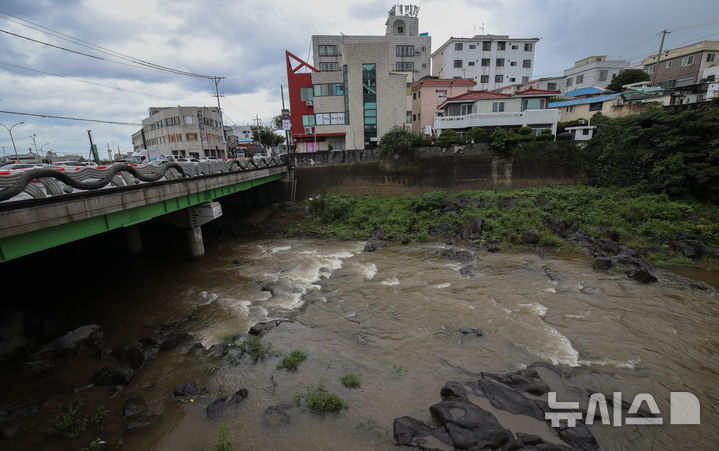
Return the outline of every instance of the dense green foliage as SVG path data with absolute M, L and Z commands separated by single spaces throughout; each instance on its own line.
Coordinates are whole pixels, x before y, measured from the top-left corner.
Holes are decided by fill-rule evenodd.
M 305 352 L 298 350 L 294 350 L 287 354 L 278 365 L 278 369 L 284 368 L 290 371 L 296 371 L 300 363 L 307 359 L 307 355 Z
M 255 363 L 259 360 L 264 358 L 270 354 L 271 350 L 271 346 L 268 344 L 264 344 L 260 338 L 256 336 L 251 336 L 240 345 L 240 349 L 243 353 L 247 354 L 252 358 Z
M 304 395 L 298 394 L 294 397 L 299 407 L 304 396 L 305 405 L 312 410 L 318 412 L 336 412 L 347 407 L 347 403 L 337 394 L 328 392 L 324 386 L 323 381 L 314 386 L 307 386 L 307 393 Z
M 228 430 L 226 424 L 222 423 L 218 429 L 218 435 L 216 441 L 214 445 L 207 450 L 209 451 L 231 451 L 234 449 L 230 441 L 231 435 Z
M 641 114 L 612 119 L 596 114 L 591 123 L 597 127 L 595 135 L 581 154 L 590 183 L 602 186 L 626 186 L 638 184 L 641 189 L 652 192 L 661 192 L 673 195 L 690 195 L 715 202 L 719 201 L 719 101 L 715 100 L 706 104 L 702 107 L 674 114 L 659 108 L 653 108 Z
M 491 136 L 490 144 L 493 149 L 499 152 L 505 153 L 509 152 L 520 139 L 519 135 L 512 130 L 500 128 L 496 128 L 492 133 Z
M 618 92 L 622 91 L 622 86 L 628 84 L 644 81 L 649 81 L 650 77 L 648 73 L 641 69 L 625 69 L 620 72 L 610 83 L 606 88 L 611 91 Z
M 73 401 L 65 408 L 61 406 L 55 409 L 53 418 L 49 424 L 46 431 L 49 436 L 70 439 L 78 437 L 90 426 L 96 426 L 105 422 L 109 414 L 107 408 L 103 405 L 96 410 L 84 411 L 84 399 L 78 398 Z
M 394 154 L 405 157 L 412 155 L 414 148 L 424 145 L 424 139 L 422 135 L 414 133 L 407 128 L 399 126 L 394 126 L 392 129 L 383 135 L 380 140 L 379 145 L 383 152 L 394 155 Z
M 622 241 L 639 250 L 645 250 L 653 245 L 666 243 L 677 238 L 682 231 L 696 235 L 709 246 L 719 246 L 719 207 L 694 200 L 672 200 L 665 194 L 646 193 L 636 188 L 613 189 L 582 186 L 495 191 L 489 190 L 464 192 L 451 197 L 462 198 L 465 205 L 460 209 L 446 209 L 447 194 L 439 192 L 428 193 L 420 197 L 412 195 L 392 198 L 369 196 L 330 195 L 310 202 L 309 209 L 314 214 L 290 228 L 290 235 L 299 232 L 333 236 L 343 239 L 367 239 L 374 230 L 381 229 L 389 236 L 399 239 L 405 238 L 425 241 L 455 237 L 477 218 L 483 219 L 481 240 L 487 242 L 500 242 L 506 245 L 523 245 L 522 234 L 526 231 L 537 233 L 543 246 L 567 249 L 568 245 L 554 232 L 544 224 L 544 219 L 553 216 L 572 224 L 572 231 L 583 232 L 595 237 L 607 237 L 607 227 L 616 231 Z M 342 211 L 327 209 L 326 205 L 342 205 Z
M 351 373 L 348 373 L 344 375 L 339 379 L 342 384 L 343 385 L 348 388 L 359 388 L 361 384 L 360 380 L 355 374 Z
M 488 133 L 483 129 L 479 127 L 472 127 L 463 137 L 465 143 L 485 143 L 489 142 L 490 138 Z
M 444 129 L 440 134 L 440 135 L 435 142 L 435 145 L 441 147 L 447 147 L 451 145 L 460 143 L 460 138 L 456 131 L 449 129 Z

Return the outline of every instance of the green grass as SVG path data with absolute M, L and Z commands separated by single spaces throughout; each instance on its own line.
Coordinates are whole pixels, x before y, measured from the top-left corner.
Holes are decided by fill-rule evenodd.
M 489 190 L 467 191 L 450 196 L 441 192 L 428 193 L 421 196 L 381 197 L 377 196 L 327 195 L 308 202 L 311 215 L 297 222 L 287 230 L 287 235 L 326 236 L 342 239 L 367 239 L 375 229 L 380 229 L 395 239 L 405 238 L 418 241 L 443 240 L 457 236 L 471 222 L 480 218 L 484 219 L 481 240 L 485 242 L 498 242 L 504 247 L 525 247 L 522 236 L 525 231 L 538 234 L 540 246 L 560 251 L 578 251 L 543 223 L 546 218 L 555 217 L 572 224 L 571 231 L 586 233 L 597 238 L 608 238 L 611 230 L 617 233 L 620 240 L 655 262 L 679 260 L 670 256 L 648 255 L 648 247 L 677 240 L 681 232 L 687 232 L 695 235 L 709 247 L 719 247 L 719 206 L 691 199 L 675 199 L 663 194 L 653 194 L 630 188 L 615 189 L 584 186 L 566 187 L 549 187 L 515 190 Z M 447 197 L 465 198 L 468 205 L 456 211 L 443 212 Z
M 48 436 L 68 439 L 72 439 L 78 437 L 90 426 L 97 426 L 104 423 L 109 416 L 109 412 L 103 404 L 95 410 L 90 410 L 86 412 L 84 409 L 84 400 L 78 397 L 64 408 L 61 406 L 55 409 L 53 417 L 46 430 Z
M 265 358 L 270 355 L 271 351 L 271 345 L 263 343 L 260 337 L 252 336 L 242 342 L 240 346 L 240 350 L 251 357 L 256 364 L 258 360 Z
M 306 394 L 304 395 L 299 394 L 295 395 L 295 401 L 299 407 L 304 397 L 305 406 L 311 410 L 317 412 L 337 412 L 347 407 L 347 403 L 338 395 L 327 391 L 323 382 L 319 382 L 316 386 L 308 386 Z
M 348 388 L 359 388 L 361 384 L 360 380 L 355 374 L 351 373 L 346 373 L 348 374 L 343 375 L 339 380 L 342 384 L 343 385 Z
M 290 371 L 296 371 L 300 363 L 307 359 L 307 354 L 302 351 L 298 350 L 293 350 L 283 358 L 277 368 L 284 368 Z
M 231 451 L 234 449 L 230 441 L 231 435 L 228 430 L 226 424 L 222 423 L 218 428 L 218 435 L 216 441 L 207 451 Z

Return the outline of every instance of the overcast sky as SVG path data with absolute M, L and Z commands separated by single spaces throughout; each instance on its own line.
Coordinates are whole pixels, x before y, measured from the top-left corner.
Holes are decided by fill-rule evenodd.
M 0 110 L 139 124 L 151 106 L 215 105 L 214 85 L 210 80 L 141 68 L 125 59 L 33 29 L 42 26 L 93 45 L 154 64 L 197 74 L 224 76 L 222 105 L 226 124 L 246 125 L 258 117 L 266 124 L 281 110 L 280 84 L 286 87 L 285 48 L 303 59 L 308 57 L 312 34 L 383 35 L 388 9 L 395 3 L 383 0 L 306 1 L 286 0 L 184 1 L 127 0 L 119 1 L 83 0 L 42 1 L 2 0 L 0 8 L 0 66 Z M 604 0 L 600 2 L 572 0 L 423 0 L 410 3 L 420 6 L 420 32 L 430 33 L 433 51 L 450 37 L 470 37 L 479 33 L 541 38 L 536 47 L 534 77 L 559 75 L 576 61 L 592 54 L 627 59 L 633 64 L 658 51 L 661 29 L 672 31 L 665 41 L 665 50 L 702 40 L 719 40 L 719 0 L 687 0 L 681 3 L 663 0 Z M 89 153 L 87 130 L 91 130 L 103 158 L 108 146 L 125 151 L 132 149 L 130 135 L 138 130 L 140 125 L 118 125 L 43 118 L 0 113 L 0 123 L 9 127 L 22 120 L 12 131 L 19 153 L 33 146 L 30 136 L 35 134 L 36 147 L 61 153 Z M 14 154 L 8 131 L 0 126 L 0 144 L 7 155 Z M 4 33 L 11 33 L 102 58 L 90 58 Z M 35 25 L 10 17 L 8 13 Z

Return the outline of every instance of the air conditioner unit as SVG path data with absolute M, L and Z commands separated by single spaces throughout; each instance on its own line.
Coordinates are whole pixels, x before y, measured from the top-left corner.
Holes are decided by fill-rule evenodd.
M 304 130 L 305 134 L 310 134 L 312 133 L 312 129 L 308 127 L 305 127 Z
M 308 99 L 307 101 L 306 99 L 306 106 L 311 107 L 309 106 L 313 106 L 313 101 L 312 99 Z

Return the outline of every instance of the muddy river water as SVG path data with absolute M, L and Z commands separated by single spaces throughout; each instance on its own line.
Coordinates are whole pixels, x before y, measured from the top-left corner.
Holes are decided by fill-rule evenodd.
M 363 252 L 364 243 L 314 240 L 278 240 L 236 239 L 208 245 L 208 253 L 201 261 L 163 261 L 130 270 L 126 277 L 138 283 L 109 287 L 102 293 L 81 295 L 101 302 L 85 300 L 74 321 L 103 325 L 108 343 L 120 344 L 150 333 L 160 325 L 181 320 L 189 333 L 207 348 L 231 334 L 246 332 L 256 322 L 276 318 L 292 319 L 262 337 L 279 355 L 297 348 L 309 355 L 296 372 L 277 369 L 277 355 L 254 364 L 247 358 L 235 363 L 179 349 L 163 353 L 138 374 L 122 395 L 108 401 L 107 387 L 95 387 L 82 393 L 90 402 L 106 404 L 117 413 L 129 395 L 145 398 L 150 413 L 159 417 L 153 425 L 125 435 L 123 449 L 154 450 L 204 449 L 216 441 L 219 424 L 225 423 L 236 449 L 393 449 L 392 421 L 403 415 L 429 420 L 429 406 L 440 400 L 439 390 L 450 380 L 470 380 L 481 372 L 503 373 L 518 370 L 538 361 L 558 364 L 586 386 L 607 394 L 620 391 L 628 402 L 638 393 L 652 393 L 665 420 L 662 426 L 591 426 L 602 449 L 713 449 L 719 440 L 719 301 L 716 272 L 699 272 L 686 275 L 708 281 L 701 289 L 681 276 L 657 270 L 658 284 L 644 285 L 615 272 L 593 270 L 589 259 L 583 255 L 541 257 L 532 253 L 491 253 L 469 250 L 477 260 L 440 255 L 448 246 L 437 244 L 392 245 L 373 253 Z M 294 402 L 294 396 L 320 381 L 345 399 L 349 407 L 339 413 L 321 415 L 299 410 L 293 413 L 288 424 L 270 427 L 262 419 L 268 406 Z M 211 393 L 247 388 L 250 396 L 231 413 L 210 421 L 204 413 L 212 397 L 199 397 L 191 402 L 177 402 L 172 395 L 172 388 L 187 381 L 201 385 Z M 669 425 L 669 392 L 692 392 L 701 402 L 701 425 L 688 426 Z M 108 364 L 98 360 L 65 361 L 52 377 L 71 379 L 83 369 L 96 369 Z M 6 443 L 17 449 L 65 447 L 62 442 L 48 442 L 31 434 L 19 434 Z M 345 389 L 337 379 L 348 371 L 359 376 L 361 389 Z M 28 382 L 15 375 L 4 376 L 20 394 Z M 481 329 L 481 337 L 459 329 Z M 56 402 L 67 402 L 73 396 L 59 397 Z

